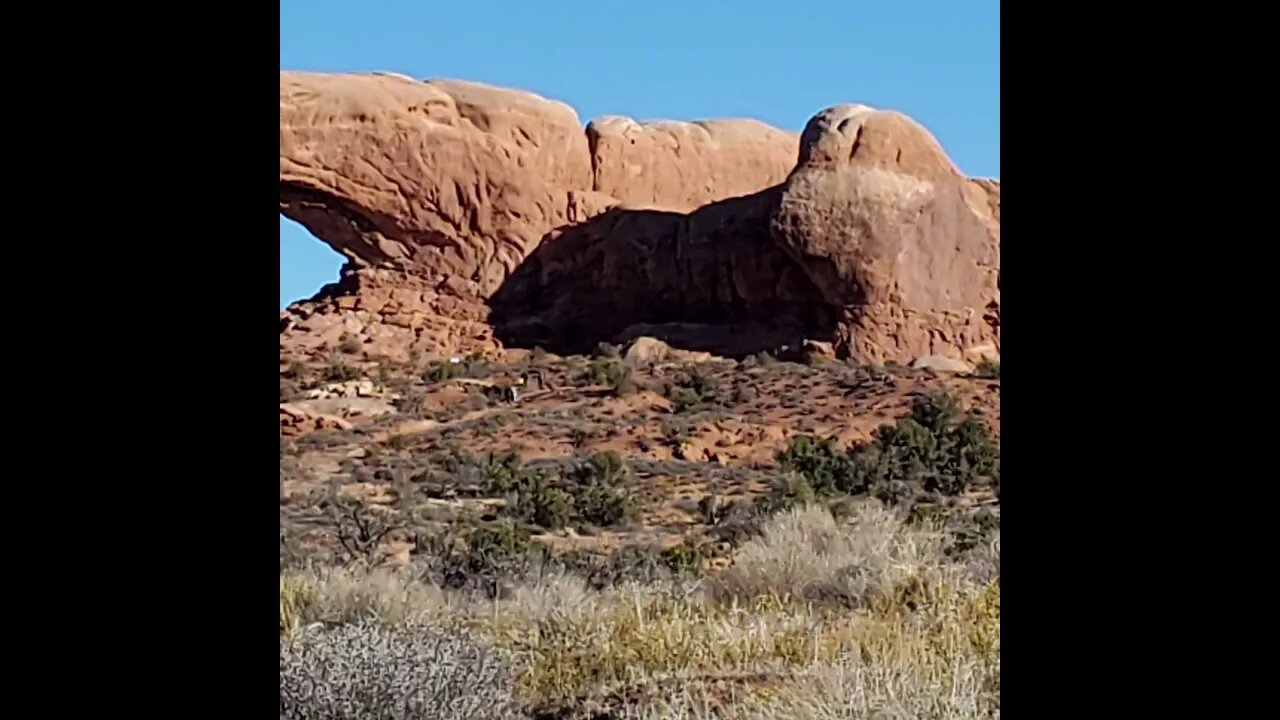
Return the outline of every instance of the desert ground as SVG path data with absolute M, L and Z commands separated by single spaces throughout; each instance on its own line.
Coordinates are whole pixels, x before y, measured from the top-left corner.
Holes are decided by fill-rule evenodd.
M 646 363 L 633 351 L 604 346 L 591 356 L 560 357 L 539 352 L 428 363 L 369 362 L 339 352 L 321 361 L 289 362 L 281 367 L 281 630 L 284 679 L 326 667 L 333 696 L 380 697 L 376 712 L 392 717 L 669 718 L 862 717 L 983 718 L 999 715 L 999 364 L 987 363 L 968 373 L 859 365 L 814 355 L 785 362 L 764 354 L 737 361 L 700 357 Z M 282 713 L 305 717 L 314 683 L 282 683 Z

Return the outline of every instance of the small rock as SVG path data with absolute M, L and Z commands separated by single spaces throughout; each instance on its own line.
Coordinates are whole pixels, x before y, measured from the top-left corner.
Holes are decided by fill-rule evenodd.
M 652 337 L 638 337 L 631 343 L 624 355 L 624 359 L 636 366 L 659 363 L 665 360 L 671 352 L 671 348 L 667 343 Z
M 910 366 L 915 369 L 930 369 L 938 372 L 959 373 L 969 373 L 973 371 L 973 367 L 964 361 L 944 356 L 934 355 L 919 357 Z
M 392 413 L 394 409 L 390 404 L 380 399 L 372 398 L 360 398 L 330 397 L 313 400 L 306 400 L 293 403 L 293 407 L 311 415 L 318 415 L 331 416 L 336 418 L 351 417 L 362 417 L 371 418 Z
M 833 343 L 813 340 L 805 340 L 803 347 L 803 351 L 806 356 L 811 357 L 819 357 L 833 359 L 836 357 L 836 351 Z

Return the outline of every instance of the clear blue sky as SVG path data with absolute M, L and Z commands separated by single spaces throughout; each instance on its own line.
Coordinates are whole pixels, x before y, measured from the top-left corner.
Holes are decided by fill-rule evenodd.
M 835 103 L 858 102 L 906 113 L 928 127 L 963 171 L 975 176 L 1000 177 L 999 0 L 924 0 L 819 2 L 815 0 L 655 0 L 615 2 L 600 0 L 465 0 L 461 2 L 391 0 L 363 3 L 333 0 L 281 0 L 281 64 L 283 70 L 338 71 L 396 71 L 416 78 L 451 77 L 525 89 L 571 104 L 584 123 L 603 114 L 620 114 L 642 119 L 754 118 L 797 132 L 814 112 Z M 281 218 L 281 307 L 310 295 L 337 277 L 341 258 L 292 222 Z

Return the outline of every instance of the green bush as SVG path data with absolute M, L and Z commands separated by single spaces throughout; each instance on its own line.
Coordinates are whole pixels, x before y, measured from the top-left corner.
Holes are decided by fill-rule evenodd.
M 933 393 L 917 398 L 908 416 L 876 430 L 871 442 L 855 446 L 846 452 L 837 449 L 832 438 L 821 439 L 805 435 L 795 437 L 778 456 L 780 466 L 804 479 L 816 495 L 859 494 L 870 491 L 889 503 L 905 502 L 921 491 L 949 496 L 959 495 L 984 481 L 998 484 L 999 444 L 977 415 L 961 413 L 954 398 L 944 393 Z
M 452 551 L 444 560 L 444 576 L 446 583 L 452 586 L 465 586 L 477 579 L 488 579 L 518 575 L 527 570 L 538 553 L 539 548 L 532 540 L 528 532 L 513 524 L 503 523 L 498 525 L 475 528 L 464 536 L 465 549 Z
M 1000 379 L 1000 362 L 997 360 L 994 361 L 988 358 L 984 358 L 977 366 L 974 373 L 978 377 L 988 379 Z
M 511 510 L 514 516 L 521 520 L 552 530 L 560 529 L 570 524 L 575 516 L 576 498 L 563 490 L 553 487 L 540 472 L 526 472 L 521 476 L 520 485 L 516 488 Z
M 702 402 L 702 398 L 695 393 L 692 389 L 686 388 L 668 388 L 667 397 L 672 401 L 674 411 L 678 413 L 686 412 L 695 408 Z
M 852 455 L 856 470 L 865 480 L 866 485 L 880 487 L 895 481 L 919 484 L 925 491 L 957 496 L 984 480 L 991 480 L 999 461 L 999 446 L 983 422 L 975 414 L 961 414 L 955 399 L 944 393 L 933 393 L 917 398 L 909 416 L 901 419 L 895 425 L 878 428 L 873 442 L 854 449 Z
M 441 383 L 457 377 L 460 373 L 460 369 L 458 365 L 448 362 L 443 363 L 437 363 L 430 367 L 425 376 L 428 381 L 432 383 Z
M 580 376 L 580 381 L 592 386 L 606 386 L 612 388 L 617 388 L 627 385 L 631 379 L 631 367 L 615 356 L 602 356 L 591 359 Z
M 634 500 L 625 485 L 632 476 L 631 468 L 615 452 L 596 453 L 572 470 L 571 478 L 574 482 L 573 499 L 578 518 L 586 522 L 603 527 L 609 526 L 633 517 L 637 509 Z
M 502 453 L 489 453 L 483 462 L 482 469 L 490 492 L 494 494 L 504 494 L 519 490 L 526 481 L 526 470 L 523 466 L 521 454 L 518 449 L 510 449 Z
M 718 383 L 704 368 L 696 366 L 688 366 L 664 385 L 664 394 L 673 404 L 674 411 L 680 413 L 694 409 L 705 403 L 714 402 Z
M 634 516 L 637 507 L 626 485 L 632 475 L 630 467 L 615 453 L 600 453 L 591 456 L 571 469 L 564 478 L 556 482 L 540 471 L 523 466 L 519 453 L 513 450 L 500 454 L 491 454 L 484 463 L 487 491 L 492 495 L 506 495 L 511 497 L 507 512 L 513 518 L 549 529 L 560 529 L 578 521 L 603 527 L 615 524 Z
M 787 447 L 779 453 L 778 460 L 783 469 L 797 474 L 804 479 L 812 490 L 819 495 L 828 495 L 840 492 L 853 495 L 866 489 L 854 484 L 857 480 L 850 456 L 836 447 L 833 438 L 818 438 L 807 435 L 801 435 L 793 438 Z

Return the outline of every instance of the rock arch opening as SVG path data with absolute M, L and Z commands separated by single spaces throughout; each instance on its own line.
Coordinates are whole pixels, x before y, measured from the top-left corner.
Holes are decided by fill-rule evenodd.
M 328 244 L 315 236 L 302 225 L 282 214 L 280 220 L 280 307 L 282 311 L 292 303 L 310 299 L 317 295 L 324 286 L 337 282 L 346 259 Z

